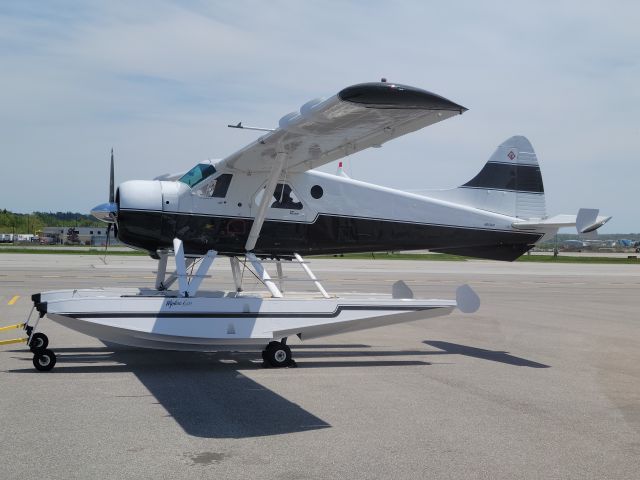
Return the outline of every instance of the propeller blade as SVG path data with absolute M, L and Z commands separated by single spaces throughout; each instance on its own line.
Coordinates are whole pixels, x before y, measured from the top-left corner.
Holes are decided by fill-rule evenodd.
M 110 177 L 109 194 L 109 203 L 113 203 L 115 200 L 114 179 L 114 158 L 113 147 L 111 150 Z
M 106 235 L 105 249 L 104 252 L 103 263 L 107 264 L 106 263 L 106 258 L 108 251 L 111 228 L 112 228 L 113 224 L 110 223 L 107 228 Z
M 110 174 L 109 185 L 109 202 L 96 206 L 91 210 L 91 214 L 99 220 L 109 223 L 114 223 L 116 219 L 118 207 L 115 202 L 114 173 L 114 160 L 113 147 L 111 150 Z

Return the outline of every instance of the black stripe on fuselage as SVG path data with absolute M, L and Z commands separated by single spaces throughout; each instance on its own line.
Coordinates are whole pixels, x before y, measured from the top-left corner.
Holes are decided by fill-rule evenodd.
M 338 305 L 334 311 L 325 313 L 303 312 L 276 313 L 258 312 L 182 312 L 118 312 L 70 313 L 62 313 L 52 312 L 53 314 L 77 319 L 92 318 L 253 318 L 335 318 L 339 316 L 342 311 L 362 311 L 366 310 L 375 311 L 425 311 L 440 308 L 448 308 L 453 306 L 433 307 L 413 307 L 405 305 L 389 306 L 369 306 L 347 305 Z
M 493 162 L 488 162 L 478 174 L 471 180 L 461 187 L 488 189 L 533 193 L 544 193 L 543 183 L 539 165 L 528 165 L 511 163 Z
M 294 223 L 298 224 L 302 223 L 307 224 L 315 223 L 319 216 L 325 216 L 346 219 L 369 220 L 376 221 L 398 223 L 433 226 L 438 227 L 447 227 L 471 230 L 492 231 L 504 232 L 523 233 L 519 230 L 508 230 L 492 228 L 484 228 L 469 226 L 460 226 L 443 224 L 439 224 L 407 220 L 394 220 L 378 217 L 368 217 L 348 215 L 341 215 L 329 213 L 323 213 L 317 212 L 314 218 L 310 220 L 305 219 L 301 220 L 277 219 L 269 219 L 265 220 L 280 223 Z M 254 217 L 240 216 L 228 216 L 215 214 L 173 211 L 163 211 L 147 209 L 121 209 L 128 212 L 150 213 L 200 217 L 209 219 L 213 218 L 224 219 L 244 220 L 253 221 Z
M 375 219 L 319 214 L 313 223 L 289 222 L 265 220 L 254 254 L 268 256 L 292 256 L 294 252 L 303 255 L 310 255 L 427 249 L 453 253 L 452 249 L 464 249 L 464 255 L 480 258 L 512 261 L 528 251 L 541 236 L 537 233 L 403 222 Z M 118 218 L 118 238 L 125 243 L 152 252 L 165 248 L 171 248 L 173 239 L 177 237 L 183 241 L 186 254 L 201 255 L 212 249 L 223 255 L 243 255 L 246 242 L 253 220 L 239 217 L 222 217 L 165 212 L 137 211 L 121 209 Z

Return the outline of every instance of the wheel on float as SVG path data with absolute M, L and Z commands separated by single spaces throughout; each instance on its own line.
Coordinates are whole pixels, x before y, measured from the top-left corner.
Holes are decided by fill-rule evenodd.
M 290 348 L 286 345 L 279 342 L 270 342 L 264 352 L 264 357 L 269 366 L 277 368 L 288 367 L 292 361 L 292 354 Z
M 31 351 L 35 353 L 35 352 L 45 350 L 48 345 L 48 337 L 44 333 L 38 332 L 32 335 L 29 345 Z
M 55 366 L 56 362 L 56 356 L 52 350 L 45 349 L 34 354 L 33 361 L 34 367 L 39 371 L 50 371 Z

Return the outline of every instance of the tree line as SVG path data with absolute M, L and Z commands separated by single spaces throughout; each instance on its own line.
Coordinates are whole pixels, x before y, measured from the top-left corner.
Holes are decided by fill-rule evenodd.
M 33 234 L 45 227 L 54 227 L 77 226 L 81 227 L 90 226 L 102 226 L 103 224 L 90 215 L 73 212 L 34 212 L 29 214 L 15 213 L 2 208 L 0 211 L 0 233 Z

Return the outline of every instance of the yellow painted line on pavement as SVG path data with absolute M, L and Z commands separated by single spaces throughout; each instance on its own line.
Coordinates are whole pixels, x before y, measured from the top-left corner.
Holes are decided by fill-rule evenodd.
M 13 329 L 19 329 L 24 327 L 24 323 L 18 323 L 20 324 L 16 324 L 7 326 L 0 327 L 0 331 L 5 331 Z
M 27 338 L 18 338 L 16 339 L 0 340 L 0 345 L 6 345 L 18 343 L 22 343 L 27 341 L 29 339 Z
M 13 305 L 17 302 L 20 297 L 19 295 L 15 295 L 9 300 L 8 305 Z

